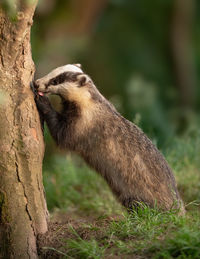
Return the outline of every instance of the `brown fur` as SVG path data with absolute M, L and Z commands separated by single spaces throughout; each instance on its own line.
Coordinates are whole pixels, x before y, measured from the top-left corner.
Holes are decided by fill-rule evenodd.
M 73 82 L 69 75 L 64 83 L 52 86 L 47 83 L 45 77 L 36 81 L 35 86 L 41 91 L 45 92 L 55 93 L 61 96 L 63 100 L 63 110 L 61 115 L 54 111 L 47 99 L 41 98 L 37 100 L 38 107 L 43 114 L 53 136 L 59 145 L 77 153 L 83 157 L 86 162 L 106 179 L 113 192 L 122 204 L 128 208 L 137 207 L 138 202 L 142 202 L 151 207 L 156 206 L 161 209 L 168 210 L 172 208 L 180 208 L 183 213 L 184 211 L 183 205 L 178 193 L 174 177 L 172 172 L 163 156 L 139 128 L 135 125 L 121 116 L 115 109 L 99 92 L 89 77 L 83 73 L 77 73 L 77 80 L 74 80 L 75 73 L 71 72 L 73 77 Z M 42 85 L 48 85 L 46 91 Z M 50 77 L 48 74 L 48 81 Z

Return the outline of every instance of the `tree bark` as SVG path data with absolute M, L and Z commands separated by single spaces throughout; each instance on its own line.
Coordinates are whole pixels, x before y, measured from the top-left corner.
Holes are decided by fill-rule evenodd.
M 0 89 L 4 95 L 4 103 L 0 103 L 0 258 L 38 258 L 36 240 L 38 234 L 47 232 L 47 217 L 48 213 L 44 196 L 44 190 L 42 180 L 42 163 L 44 152 L 44 145 L 42 132 L 38 113 L 35 105 L 34 98 L 29 86 L 33 76 L 34 70 L 34 66 L 31 55 L 30 40 L 30 31 L 32 23 L 32 18 L 36 5 L 36 1 L 17 1 L 17 18 L 13 23 L 0 5 Z

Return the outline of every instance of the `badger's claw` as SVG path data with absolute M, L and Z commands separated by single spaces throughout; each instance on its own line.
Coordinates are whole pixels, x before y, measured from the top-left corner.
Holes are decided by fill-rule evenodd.
M 35 98 L 38 96 L 38 93 L 34 86 L 34 84 L 32 80 L 30 83 L 30 87 L 33 93 Z
M 37 96 L 35 99 L 36 104 L 39 111 L 43 114 L 45 114 L 51 111 L 52 109 L 51 103 L 50 102 L 48 98 L 49 97 L 38 95 Z

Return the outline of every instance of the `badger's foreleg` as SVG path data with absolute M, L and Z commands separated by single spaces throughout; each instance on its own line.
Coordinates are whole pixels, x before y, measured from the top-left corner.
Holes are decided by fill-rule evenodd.
M 52 136 L 57 143 L 57 145 L 59 141 L 59 137 L 62 133 L 61 132 L 63 128 L 64 119 L 62 115 L 55 110 L 52 106 L 49 100 L 46 96 L 42 96 L 38 95 L 35 97 L 35 101 L 38 109 L 40 113 L 46 122 Z

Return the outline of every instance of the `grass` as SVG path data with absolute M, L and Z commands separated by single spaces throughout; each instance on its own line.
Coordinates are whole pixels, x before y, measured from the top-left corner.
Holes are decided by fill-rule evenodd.
M 60 213 L 61 222 L 65 217 L 69 218 L 65 221 L 65 229 L 61 238 L 57 238 L 55 242 L 45 248 L 51 250 L 62 258 L 92 258 L 96 259 L 103 258 L 200 258 L 200 213 L 199 209 L 200 199 L 200 134 L 195 133 L 182 139 L 175 139 L 171 147 L 164 151 L 164 153 L 175 174 L 181 195 L 186 204 L 187 212 L 186 217 L 178 217 L 174 211 L 165 212 L 161 212 L 155 209 L 150 209 L 142 204 L 137 212 L 129 214 L 118 203 L 113 196 L 104 180 L 97 174 L 88 168 L 80 159 L 67 156 L 54 156 L 50 161 L 46 161 L 44 168 L 44 181 L 48 206 L 53 218 Z
M 82 239 L 73 227 L 71 229 L 74 234 L 75 234 L 76 238 L 77 239 L 68 239 L 66 247 L 68 252 L 67 253 L 66 257 L 68 256 L 77 258 L 90 258 L 99 259 L 103 257 L 106 247 L 102 246 L 101 247 L 95 239 L 86 240 Z

